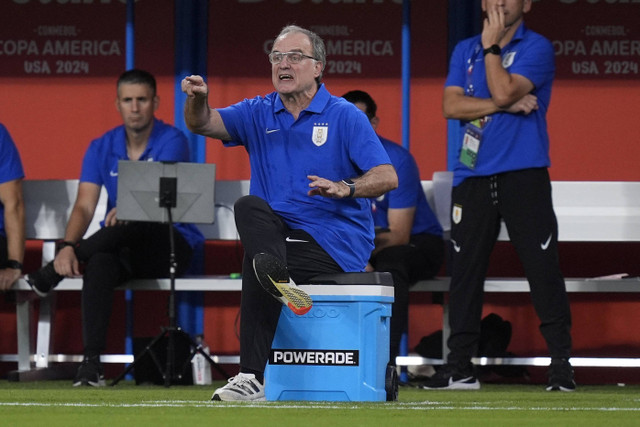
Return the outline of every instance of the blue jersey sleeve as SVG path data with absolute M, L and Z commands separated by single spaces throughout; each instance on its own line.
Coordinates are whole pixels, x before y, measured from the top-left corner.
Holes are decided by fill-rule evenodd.
M 19 179 L 24 178 L 24 173 L 21 160 L 17 149 L 7 129 L 0 123 L 0 184 Z M 4 222 L 4 205 L 0 201 L 0 235 L 6 236 Z
M 535 37 L 522 51 L 517 53 L 513 59 L 513 63 L 507 70 L 512 74 L 518 74 L 523 76 L 530 80 L 537 89 L 552 81 L 555 73 L 555 58 L 552 44 L 543 37 Z
M 420 184 L 419 172 L 416 164 L 412 157 L 407 156 L 399 159 L 397 163 L 393 162 L 398 176 L 398 187 L 389 192 L 389 209 L 398 209 L 416 207 L 418 203 L 417 197 L 418 191 L 422 191 Z
M 467 61 L 469 56 L 467 52 L 469 43 L 465 41 L 462 41 L 455 46 L 451 56 L 449 67 L 449 72 L 445 83 L 445 87 L 454 86 L 464 88 L 466 84 L 468 65 Z
M 98 140 L 93 140 L 86 151 L 83 160 L 80 181 L 83 182 L 89 182 L 100 186 L 104 184 L 104 181 L 102 175 L 101 154 L 99 149 Z
M 221 116 L 223 122 L 227 131 L 231 137 L 231 140 L 223 142 L 225 146 L 230 146 L 245 145 L 250 138 L 247 131 L 250 127 L 246 124 L 252 122 L 252 114 L 259 112 L 254 110 L 251 106 L 261 101 L 261 98 L 257 97 L 251 100 L 247 99 L 224 108 L 217 109 Z
M 24 172 L 19 153 L 7 129 L 0 123 L 0 183 L 11 181 L 17 179 L 24 178 Z
M 352 104 L 345 100 L 345 111 L 341 116 L 345 124 L 344 129 L 348 132 L 345 138 L 348 148 L 349 156 L 353 164 L 363 173 L 379 165 L 392 163 L 378 136 L 375 132 L 365 114 Z

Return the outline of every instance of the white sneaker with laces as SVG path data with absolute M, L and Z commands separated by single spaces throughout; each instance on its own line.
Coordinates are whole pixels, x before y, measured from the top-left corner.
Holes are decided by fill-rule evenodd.
M 256 379 L 254 374 L 240 373 L 239 374 L 229 379 L 227 384 L 215 390 L 211 399 L 213 401 L 266 401 L 264 390 L 266 388 Z

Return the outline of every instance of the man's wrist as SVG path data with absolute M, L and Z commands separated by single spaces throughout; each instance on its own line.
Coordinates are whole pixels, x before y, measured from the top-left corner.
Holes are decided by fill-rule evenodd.
M 498 44 L 494 44 L 489 47 L 485 49 L 483 49 L 483 56 L 487 56 L 488 54 L 492 54 L 500 56 L 501 54 L 501 49 L 499 45 Z
M 67 247 L 70 247 L 75 248 L 77 244 L 76 243 L 71 241 L 65 240 L 66 241 L 61 241 L 57 243 L 57 250 L 59 251 Z
M 23 264 L 20 262 L 16 260 L 12 259 L 8 259 L 6 263 L 6 268 L 20 270 L 24 269 L 23 268 Z
M 349 189 L 349 194 L 347 197 L 351 198 L 354 197 L 355 192 L 356 188 L 356 185 L 351 179 L 347 178 L 348 179 L 343 179 L 341 182 L 346 185 Z

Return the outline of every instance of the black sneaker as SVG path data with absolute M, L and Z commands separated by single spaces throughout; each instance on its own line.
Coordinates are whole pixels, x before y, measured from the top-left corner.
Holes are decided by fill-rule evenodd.
M 560 391 L 571 392 L 576 390 L 576 384 L 574 378 L 574 372 L 572 366 L 568 360 L 564 358 L 553 358 L 548 373 L 549 380 L 546 389 L 548 391 Z
M 25 276 L 25 279 L 37 295 L 41 297 L 46 297 L 51 290 L 61 281 L 63 280 L 64 276 L 59 275 L 55 270 L 53 263 L 52 261 L 35 272 Z
M 258 280 L 264 289 L 268 292 L 297 315 L 305 315 L 312 307 L 312 299 L 306 292 L 302 290 L 290 279 L 288 271 L 281 261 L 274 256 L 264 253 L 260 253 L 254 256 L 253 263 L 254 271 Z
M 75 387 L 84 385 L 98 387 L 107 385 L 103 374 L 103 368 L 98 356 L 89 357 L 85 356 L 77 372 L 72 385 Z
M 439 369 L 436 373 L 425 381 L 422 385 L 422 389 L 433 390 L 480 390 L 480 383 L 474 373 L 474 369 L 472 364 L 469 364 L 466 368 L 462 369 L 454 365 L 446 364 Z

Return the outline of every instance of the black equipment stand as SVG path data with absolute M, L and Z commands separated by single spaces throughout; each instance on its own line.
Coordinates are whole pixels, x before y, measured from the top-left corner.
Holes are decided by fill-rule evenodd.
M 175 258 L 175 244 L 174 240 L 172 214 L 171 209 L 177 206 L 177 177 L 160 177 L 159 196 L 159 207 L 166 208 L 169 227 L 170 249 L 170 264 L 169 268 L 170 288 L 168 307 L 169 326 L 161 328 L 161 332 L 138 354 L 134 357 L 134 361 L 109 385 L 114 386 L 128 374 L 142 358 L 146 354 L 150 355 L 158 371 L 162 373 L 165 387 L 169 387 L 174 383 L 181 380 L 193 357 L 199 352 L 221 375 L 228 379 L 230 375 L 205 352 L 201 344 L 196 343 L 190 336 L 182 331 L 180 327 L 176 326 L 175 301 L 175 277 L 177 264 Z M 176 369 L 175 356 L 175 337 L 177 333 L 181 333 L 188 337 L 191 342 L 191 351 L 190 356 L 184 363 L 179 370 Z M 167 337 L 166 362 L 164 369 L 155 349 L 164 337 Z

